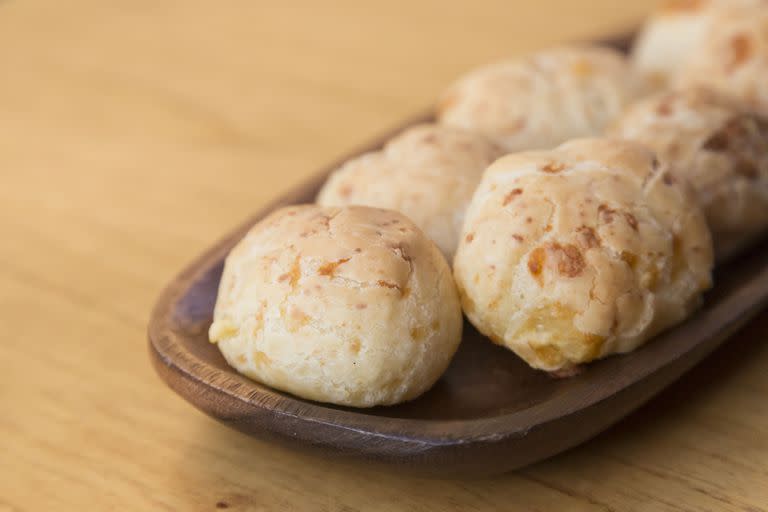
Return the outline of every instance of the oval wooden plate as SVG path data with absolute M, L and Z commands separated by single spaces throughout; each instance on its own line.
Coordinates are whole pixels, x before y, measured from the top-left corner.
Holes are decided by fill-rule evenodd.
M 150 353 L 157 372 L 172 389 L 201 410 L 235 428 L 250 434 L 415 468 L 432 474 L 477 475 L 506 471 L 546 458 L 591 438 L 637 408 L 701 360 L 768 303 L 768 242 L 752 249 L 749 254 L 716 270 L 715 288 L 707 294 L 703 308 L 683 324 L 667 332 L 635 352 L 593 363 L 581 375 L 568 379 L 555 380 L 526 366 L 513 353 L 494 345 L 467 324 L 461 346 L 449 369 L 432 390 L 415 401 L 397 406 L 357 410 L 306 401 L 265 387 L 236 373 L 226 363 L 216 347 L 206 340 L 225 256 L 252 225 L 278 206 L 312 201 L 333 165 L 303 186 L 274 202 L 201 256 L 167 286 L 154 309 L 149 326 Z M 403 126 L 353 155 L 379 147 Z M 429 119 L 428 114 L 405 125 Z

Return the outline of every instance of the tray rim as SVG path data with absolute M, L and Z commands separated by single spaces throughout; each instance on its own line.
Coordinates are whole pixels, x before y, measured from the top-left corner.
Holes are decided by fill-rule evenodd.
M 252 225 L 276 208 L 296 201 L 321 185 L 336 164 L 332 164 L 269 203 L 186 266 L 165 288 L 152 311 L 148 334 L 152 354 L 157 363 L 200 385 L 211 386 L 211 382 L 199 378 L 193 370 L 201 365 L 222 382 L 214 387 L 216 391 L 251 407 L 306 422 L 323 424 L 341 430 L 355 431 L 361 434 L 417 444 L 439 445 L 457 445 L 526 435 L 531 429 L 576 413 L 613 397 L 627 388 L 676 363 L 681 356 L 689 354 L 701 345 L 711 344 L 706 353 L 692 361 L 691 367 L 722 342 L 713 342 L 711 338 L 723 336 L 723 331 L 731 332 L 760 310 L 766 300 L 752 301 L 749 313 L 727 307 L 731 302 L 740 303 L 745 300 L 742 296 L 760 295 L 759 290 L 768 287 L 768 265 L 744 288 L 720 302 L 714 310 L 699 310 L 683 323 L 662 334 L 655 340 L 634 353 L 635 358 L 648 346 L 664 345 L 663 339 L 682 327 L 691 324 L 699 331 L 712 331 L 714 335 L 691 336 L 699 343 L 678 344 L 657 366 L 630 365 L 630 373 L 608 383 L 585 380 L 552 399 L 529 408 L 495 416 L 466 419 L 419 419 L 375 416 L 365 413 L 366 409 L 352 410 L 309 401 L 276 391 L 236 373 L 234 369 L 225 372 L 187 352 L 177 349 L 179 344 L 171 324 L 173 306 L 200 277 L 220 262 L 233 246 Z M 414 123 L 428 119 L 426 115 L 420 115 L 398 126 L 376 141 L 351 154 L 355 155 L 379 145 L 382 140 Z M 723 308 L 735 312 L 724 322 L 715 322 L 715 313 Z M 588 401 L 568 399 L 572 396 L 588 396 Z M 248 393 L 240 392 L 244 382 L 252 390 Z M 302 408 L 302 415 L 296 412 L 297 407 Z M 569 407 L 557 407 L 563 402 Z M 379 428 L 372 428 L 372 423 L 377 423 Z

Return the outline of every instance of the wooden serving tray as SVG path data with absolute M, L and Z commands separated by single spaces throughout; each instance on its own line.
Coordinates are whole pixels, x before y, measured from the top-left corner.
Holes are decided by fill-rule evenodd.
M 207 337 L 225 256 L 253 224 L 275 209 L 290 204 L 311 202 L 330 171 L 337 167 L 337 162 L 303 185 L 273 202 L 197 259 L 165 288 L 154 309 L 149 326 L 150 356 L 159 375 L 177 393 L 204 412 L 243 432 L 325 450 L 415 468 L 432 474 L 487 474 L 514 469 L 553 455 L 593 437 L 634 410 L 703 359 L 741 325 L 768 305 L 768 242 L 715 271 L 715 288 L 706 295 L 703 308 L 686 321 L 634 352 L 592 363 L 580 376 L 558 380 L 531 369 L 510 351 L 492 344 L 465 322 L 464 339 L 449 369 L 432 390 L 409 404 L 368 409 L 353 409 L 312 402 L 276 391 L 240 375 L 228 366 L 215 345 L 209 343 Z M 340 161 L 376 148 L 407 126 L 431 119 L 429 114 L 414 119 Z M 629 37 L 606 43 L 625 49 Z

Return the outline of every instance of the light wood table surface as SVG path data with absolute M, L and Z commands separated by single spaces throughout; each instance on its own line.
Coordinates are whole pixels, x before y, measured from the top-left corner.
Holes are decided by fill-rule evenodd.
M 163 285 L 199 252 L 270 199 L 314 172 L 318 167 L 425 106 L 458 74 L 475 65 L 556 42 L 618 32 L 635 24 L 654 2 L 634 0 L 329 1 L 42 1 L 0 0 L 0 431 L 0 511 L 115 510 L 297 510 L 301 511 L 456 510 L 624 511 L 629 510 L 765 510 L 768 497 L 768 320 L 755 322 L 693 374 L 615 428 L 578 449 L 522 471 L 486 479 L 451 481 L 419 478 L 357 462 L 321 459 L 255 440 L 219 425 L 174 395 L 155 376 L 147 358 L 145 330 L 150 308 Z

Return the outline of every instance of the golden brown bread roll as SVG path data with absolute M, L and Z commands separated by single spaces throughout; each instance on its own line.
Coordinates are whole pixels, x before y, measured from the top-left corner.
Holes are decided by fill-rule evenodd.
M 449 267 L 435 245 L 409 220 L 397 212 L 363 207 L 331 208 L 308 205 L 282 208 L 255 225 L 226 258 L 209 339 L 217 344 L 229 364 L 243 374 L 265 384 L 307 399 L 359 407 L 392 404 L 411 399 L 428 390 L 446 369 L 461 339 L 462 321 L 460 305 Z
M 477 132 L 490 138 L 509 151 L 551 148 L 571 138 L 598 135 L 618 116 L 626 105 L 644 92 L 645 86 L 636 76 L 623 55 L 609 48 L 592 46 L 569 46 L 545 50 L 520 59 L 497 63 L 476 70 L 463 77 L 446 92 L 438 107 L 438 117 L 441 123 Z
M 392 209 L 403 213 L 418 225 L 439 247 L 450 263 L 456 248 L 465 210 L 485 168 L 503 153 L 502 149 L 480 135 L 460 129 L 434 124 L 424 124 L 410 128 L 387 143 L 381 151 L 369 153 L 349 161 L 331 175 L 317 196 L 317 203 L 326 206 L 362 205 Z
M 567 143 L 554 150 L 511 154 L 496 161 L 488 168 L 468 208 L 461 241 L 453 265 L 465 313 L 473 324 L 496 343 L 510 348 L 534 368 L 555 372 L 567 371 L 582 363 L 637 348 L 661 330 L 681 321 L 698 303 L 701 292 L 711 285 L 712 247 L 705 219 L 690 189 L 670 175 L 666 167 L 641 145 L 616 139 L 584 139 Z

